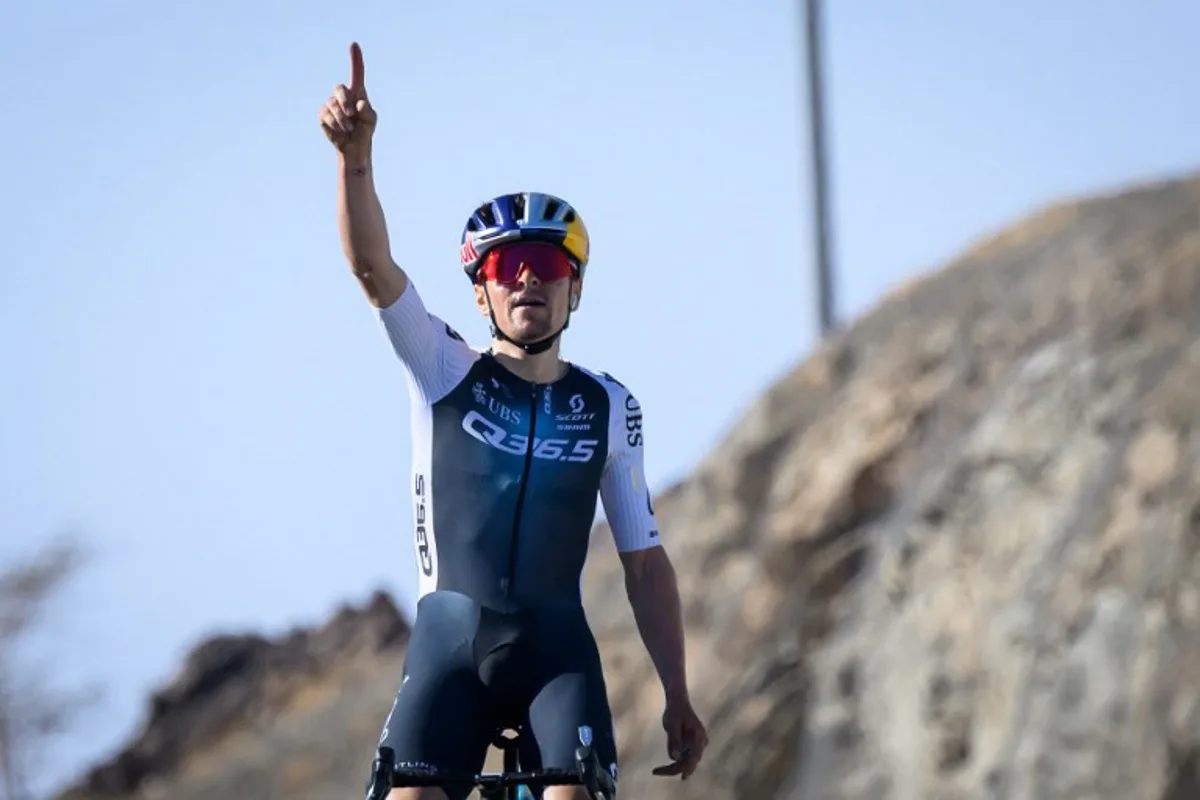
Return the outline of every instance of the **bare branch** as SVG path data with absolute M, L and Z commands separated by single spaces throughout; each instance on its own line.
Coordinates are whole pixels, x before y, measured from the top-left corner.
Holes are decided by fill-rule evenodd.
M 30 784 L 41 757 L 52 740 L 70 729 L 82 707 L 99 696 L 95 688 L 66 692 L 53 686 L 54 676 L 46 669 L 22 669 L 21 646 L 42 620 L 51 603 L 86 560 L 84 550 L 74 537 L 60 537 L 28 559 L 9 566 L 0 571 L 0 791 L 2 800 L 27 800 L 32 794 Z
M 65 581 L 74 574 L 84 561 L 84 552 L 76 540 L 64 537 L 54 542 L 27 562 L 13 565 L 0 574 L 0 647 L 19 637 L 33 625 L 49 598 L 59 591 Z

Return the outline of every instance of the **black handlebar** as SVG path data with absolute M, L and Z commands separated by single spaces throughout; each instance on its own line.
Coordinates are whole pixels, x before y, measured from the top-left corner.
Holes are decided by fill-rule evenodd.
M 615 780 L 600 764 L 597 756 L 590 746 L 577 747 L 575 754 L 576 769 L 556 769 L 495 773 L 456 773 L 434 769 L 397 768 L 394 763 L 394 751 L 387 747 L 380 747 L 372 764 L 372 771 L 367 787 L 366 800 L 384 800 L 391 788 L 409 787 L 452 786 L 466 786 L 479 789 L 482 798 L 501 798 L 505 789 L 522 783 L 532 788 L 556 785 L 584 785 L 595 800 L 615 800 L 616 793 Z

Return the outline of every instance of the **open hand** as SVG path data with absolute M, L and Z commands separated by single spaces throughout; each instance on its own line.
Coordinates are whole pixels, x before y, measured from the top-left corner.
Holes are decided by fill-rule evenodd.
M 333 93 L 319 111 L 320 124 L 327 137 L 346 158 L 361 160 L 369 154 L 371 141 L 377 120 L 377 114 L 370 104 L 365 87 L 365 69 L 362 51 L 358 43 L 354 42 L 350 46 L 351 72 L 349 85 L 339 84 L 335 87 Z
M 663 726 L 668 738 L 668 754 L 672 763 L 654 768 L 651 773 L 658 776 L 671 776 L 680 775 L 685 780 L 695 771 L 708 743 L 707 732 L 688 699 L 668 700 L 663 716 Z

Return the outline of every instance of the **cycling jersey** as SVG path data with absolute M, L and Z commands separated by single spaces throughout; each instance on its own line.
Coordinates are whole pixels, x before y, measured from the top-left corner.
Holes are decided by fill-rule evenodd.
M 564 377 L 547 384 L 529 383 L 509 371 L 489 352 L 473 349 L 445 322 L 427 311 L 411 279 L 399 299 L 377 313 L 395 352 L 404 365 L 410 392 L 413 457 L 411 483 L 419 598 L 440 589 L 464 594 L 483 605 L 502 610 L 536 606 L 580 606 L 580 582 L 598 497 L 602 503 L 619 552 L 655 547 L 659 541 L 649 491 L 644 478 L 642 412 L 635 395 L 611 376 L 571 364 Z

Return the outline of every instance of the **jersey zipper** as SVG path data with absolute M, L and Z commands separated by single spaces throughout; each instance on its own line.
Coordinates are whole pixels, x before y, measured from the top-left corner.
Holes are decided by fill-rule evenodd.
M 525 495 L 532 464 L 535 441 L 537 405 L 539 386 L 535 384 L 531 387 L 529 433 L 527 437 L 525 461 L 518 491 L 512 536 L 510 542 L 507 574 L 502 583 L 502 591 L 506 596 L 510 594 L 515 573 L 517 560 L 517 545 Z

